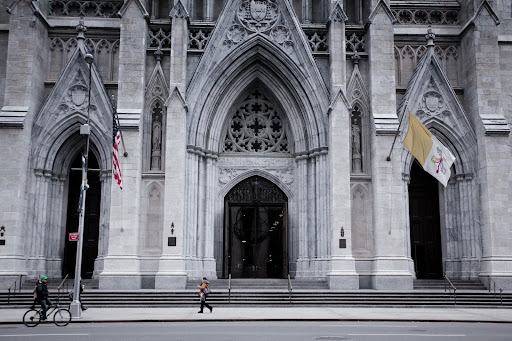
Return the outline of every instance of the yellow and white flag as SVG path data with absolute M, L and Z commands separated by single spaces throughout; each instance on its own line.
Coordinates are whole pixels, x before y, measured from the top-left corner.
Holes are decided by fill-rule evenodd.
M 453 155 L 410 111 L 409 114 L 409 125 L 407 134 L 403 142 L 410 152 L 419 162 L 422 165 L 423 169 L 433 176 L 446 187 L 451 174 L 450 168 L 456 158 Z

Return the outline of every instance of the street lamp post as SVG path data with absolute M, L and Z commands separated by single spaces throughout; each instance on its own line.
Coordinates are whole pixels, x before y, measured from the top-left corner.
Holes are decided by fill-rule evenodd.
M 80 288 L 82 253 L 84 228 L 86 194 L 86 192 L 89 186 L 87 177 L 88 159 L 90 136 L 90 112 L 91 90 L 92 86 L 91 79 L 91 69 L 93 61 L 93 55 L 87 53 L 84 58 L 89 67 L 89 84 L 88 95 L 87 122 L 80 127 L 80 134 L 85 136 L 86 140 L 82 162 L 82 177 L 80 201 L 80 210 L 77 247 L 76 258 L 74 284 L 74 291 L 73 300 L 70 306 L 70 311 L 73 318 L 77 319 L 81 318 Z

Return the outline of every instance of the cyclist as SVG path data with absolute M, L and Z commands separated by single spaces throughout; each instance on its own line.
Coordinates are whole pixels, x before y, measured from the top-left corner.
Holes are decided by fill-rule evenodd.
M 36 292 L 38 303 L 41 305 L 42 309 L 42 320 L 46 320 L 46 313 L 48 309 L 49 306 L 53 305 L 51 301 L 49 300 L 48 296 L 48 292 L 47 283 L 48 277 L 44 276 L 42 276 L 36 287 Z

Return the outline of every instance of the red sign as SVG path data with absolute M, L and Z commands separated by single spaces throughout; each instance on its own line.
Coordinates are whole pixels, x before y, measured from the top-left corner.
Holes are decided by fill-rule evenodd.
M 79 236 L 78 232 L 72 232 L 74 233 L 69 233 L 69 241 L 77 241 L 79 240 Z

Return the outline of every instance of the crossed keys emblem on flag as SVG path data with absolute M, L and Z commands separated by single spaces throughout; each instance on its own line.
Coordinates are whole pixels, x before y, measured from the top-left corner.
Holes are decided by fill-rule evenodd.
M 446 169 L 445 169 L 443 161 L 446 161 L 446 159 L 442 152 L 441 148 L 438 147 L 437 149 L 437 153 L 438 153 L 440 157 L 439 158 L 432 154 L 431 161 L 438 166 L 437 167 L 436 173 L 439 173 L 440 170 L 443 174 L 446 174 Z

